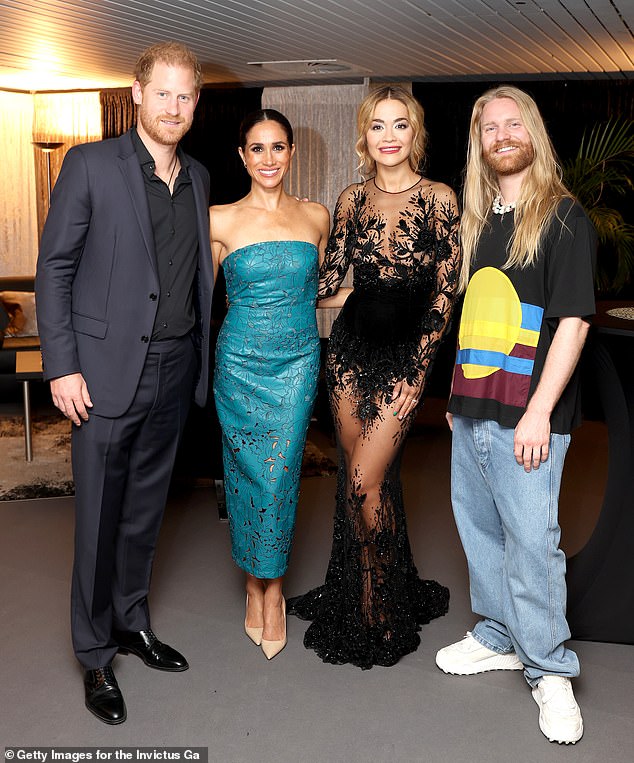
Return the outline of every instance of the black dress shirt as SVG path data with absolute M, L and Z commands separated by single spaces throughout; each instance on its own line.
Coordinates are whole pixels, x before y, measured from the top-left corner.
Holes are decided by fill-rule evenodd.
M 151 340 L 164 340 L 183 336 L 193 329 L 195 321 L 193 298 L 194 279 L 197 267 L 198 246 L 197 220 L 191 179 L 189 175 L 189 163 L 185 154 L 177 147 L 177 154 L 181 167 L 171 195 L 168 185 L 155 174 L 155 161 L 133 127 L 132 139 L 142 169 L 154 235 L 154 240 L 160 287 L 159 293 L 148 295 L 150 299 L 159 299 L 158 308 Z

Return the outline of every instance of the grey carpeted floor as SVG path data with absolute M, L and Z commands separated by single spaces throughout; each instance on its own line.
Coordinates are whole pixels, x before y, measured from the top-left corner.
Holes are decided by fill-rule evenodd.
M 634 646 L 576 642 L 583 673 L 574 685 L 586 725 L 585 737 L 573 748 L 549 744 L 537 728 L 537 708 L 521 673 L 494 673 L 466 678 L 445 676 L 434 665 L 435 650 L 461 637 L 473 623 L 469 605 L 465 562 L 452 518 L 449 497 L 449 437 L 439 412 L 431 405 L 406 450 L 403 471 L 411 541 L 420 572 L 451 587 L 450 613 L 423 628 L 421 648 L 393 667 L 362 671 L 354 667 L 325 665 L 301 644 L 306 624 L 289 617 L 289 646 L 270 663 L 242 632 L 244 599 L 241 573 L 231 563 L 227 523 L 218 522 L 213 490 L 198 488 L 171 497 L 157 553 L 152 590 L 153 626 L 161 638 L 186 653 L 191 669 L 178 675 L 149 670 L 134 656 L 117 656 L 115 669 L 128 706 L 128 722 L 107 728 L 84 709 L 81 676 L 69 643 L 68 592 L 72 554 L 73 498 L 0 503 L 0 618 L 2 634 L 0 745 L 75 747 L 200 746 L 208 748 L 209 761 L 287 763 L 421 761 L 425 763 L 538 763 L 564 760 L 579 763 L 630 763 L 634 746 Z M 562 508 L 563 544 L 570 553 L 582 547 L 596 519 L 605 471 L 605 435 L 600 424 L 586 424 L 571 447 Z M 322 581 L 329 552 L 335 478 L 312 478 L 303 481 L 295 546 L 286 587 L 289 596 Z

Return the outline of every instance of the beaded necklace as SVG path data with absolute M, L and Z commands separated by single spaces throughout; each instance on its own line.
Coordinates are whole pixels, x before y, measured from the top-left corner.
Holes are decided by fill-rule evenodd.
M 502 204 L 502 197 L 503 196 L 499 195 L 494 198 L 492 205 L 492 210 L 494 214 L 504 215 L 507 212 L 513 211 L 516 207 L 516 202 L 512 202 L 508 204 Z

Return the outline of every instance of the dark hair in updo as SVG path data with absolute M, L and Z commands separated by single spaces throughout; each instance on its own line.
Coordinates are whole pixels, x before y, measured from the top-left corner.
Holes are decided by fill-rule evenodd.
M 285 133 L 289 146 L 293 146 L 293 130 L 290 123 L 286 117 L 278 111 L 271 109 L 259 109 L 252 112 L 245 117 L 240 125 L 239 134 L 239 145 L 244 151 L 247 141 L 247 135 L 254 126 L 262 122 L 269 121 L 277 122 L 281 126 Z

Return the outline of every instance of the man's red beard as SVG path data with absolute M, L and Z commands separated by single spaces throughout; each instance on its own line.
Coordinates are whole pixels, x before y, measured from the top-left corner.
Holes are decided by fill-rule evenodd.
M 162 145 L 176 145 L 188 131 L 191 126 L 191 121 L 188 122 L 181 117 L 172 117 L 168 115 L 161 115 L 153 118 L 149 117 L 141 105 L 139 109 L 138 118 L 143 128 L 152 140 Z M 164 119 L 174 122 L 179 122 L 179 125 L 169 128 L 162 123 Z
M 534 160 L 534 150 L 532 144 L 518 141 L 505 141 L 496 144 L 489 149 L 484 155 L 485 163 L 499 175 L 504 176 L 513 175 L 521 172 L 532 164 Z M 511 152 L 499 154 L 495 152 L 501 147 L 512 146 L 517 149 Z

